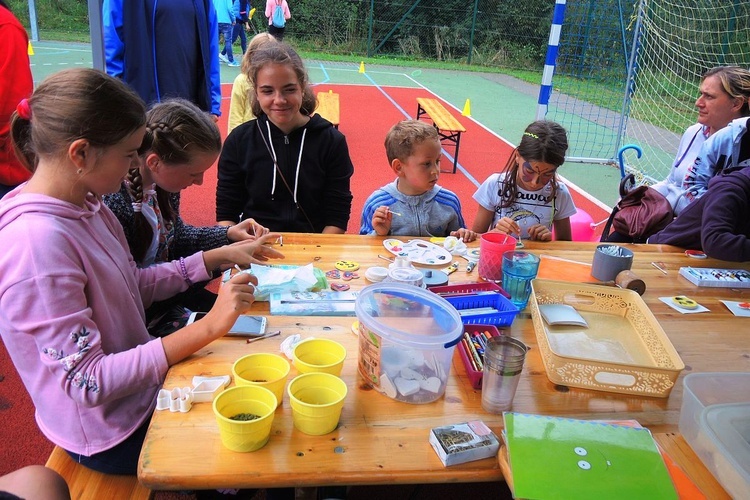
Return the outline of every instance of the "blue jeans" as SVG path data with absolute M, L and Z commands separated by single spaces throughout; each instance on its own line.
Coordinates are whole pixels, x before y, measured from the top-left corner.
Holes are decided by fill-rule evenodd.
M 244 27 L 244 24 L 240 22 L 236 22 L 233 28 L 232 43 L 234 43 L 239 36 L 242 52 L 243 55 L 246 52 L 247 46 L 247 39 Z
M 224 48 L 221 53 L 227 56 L 230 63 L 234 61 L 232 50 L 232 39 L 233 25 L 228 23 L 218 23 L 219 33 L 223 35 L 225 41 Z

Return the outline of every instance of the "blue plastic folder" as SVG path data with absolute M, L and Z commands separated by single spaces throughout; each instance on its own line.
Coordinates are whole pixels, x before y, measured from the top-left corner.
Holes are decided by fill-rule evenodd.
M 678 499 L 667 468 L 649 430 L 645 429 L 590 421 L 506 412 L 504 433 L 513 479 L 514 497 L 533 500 L 562 499 Z

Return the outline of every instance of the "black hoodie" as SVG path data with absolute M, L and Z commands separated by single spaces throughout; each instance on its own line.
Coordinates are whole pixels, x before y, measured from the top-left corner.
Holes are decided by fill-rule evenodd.
M 353 170 L 345 137 L 326 120 L 317 115 L 313 116 L 307 124 L 286 135 L 262 114 L 258 119 L 251 120 L 235 128 L 226 139 L 219 161 L 216 203 L 217 221 L 238 221 L 251 217 L 271 230 L 279 232 L 321 232 L 327 226 L 334 226 L 346 231 L 351 209 L 352 195 L 350 189 L 350 180 Z M 275 153 L 281 174 L 276 171 L 272 158 Z

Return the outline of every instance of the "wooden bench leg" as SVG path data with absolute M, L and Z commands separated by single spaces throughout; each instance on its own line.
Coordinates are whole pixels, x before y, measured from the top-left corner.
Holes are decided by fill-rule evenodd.
M 105 474 L 91 470 L 73 460 L 67 452 L 56 445 L 46 463 L 47 467 L 59 473 L 67 482 L 72 500 L 126 499 L 135 500 L 150 500 L 154 494 L 151 490 L 140 484 L 137 476 Z

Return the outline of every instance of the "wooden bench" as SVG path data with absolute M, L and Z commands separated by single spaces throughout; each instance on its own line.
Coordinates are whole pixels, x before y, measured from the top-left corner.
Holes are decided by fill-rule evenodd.
M 72 500 L 99 499 L 115 499 L 148 500 L 152 498 L 152 491 L 139 483 L 137 476 L 121 475 L 110 475 L 94 471 L 74 461 L 66 451 L 56 445 L 46 463 L 47 467 L 59 473 L 67 482 Z
M 466 132 L 466 130 L 445 108 L 437 99 L 431 98 L 417 98 L 418 107 L 417 112 L 417 121 L 424 115 L 431 119 L 435 127 L 442 142 L 447 141 L 455 146 L 453 168 L 451 173 L 455 173 L 457 167 L 460 141 L 461 133 Z
M 321 116 L 333 124 L 336 129 L 338 129 L 340 121 L 339 94 L 331 91 L 326 92 L 317 92 L 317 105 L 316 112 Z

